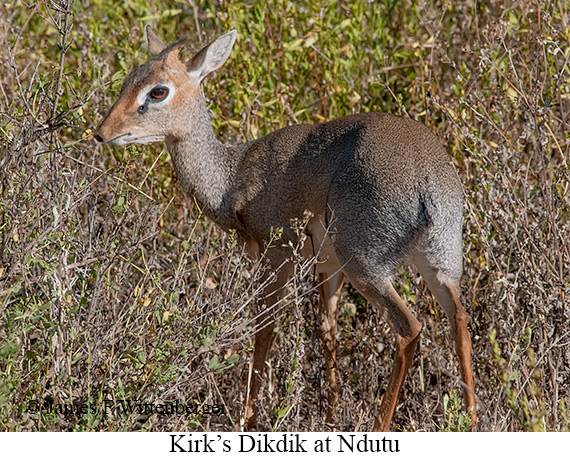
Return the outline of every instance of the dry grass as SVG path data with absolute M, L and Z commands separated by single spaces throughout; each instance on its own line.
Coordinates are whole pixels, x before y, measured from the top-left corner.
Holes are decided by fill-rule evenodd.
M 200 215 L 191 198 L 182 196 L 163 146 L 119 149 L 96 146 L 90 133 L 117 94 L 123 76 L 147 57 L 141 46 L 143 24 L 151 22 L 167 40 L 187 35 L 197 47 L 227 29 L 238 29 L 238 48 L 224 69 L 206 84 L 219 134 L 230 141 L 242 141 L 294 122 L 314 122 L 359 111 L 380 110 L 407 115 L 425 123 L 445 142 L 457 165 L 466 190 L 465 267 L 462 290 L 474 339 L 474 364 L 480 408 L 480 431 L 569 430 L 570 368 L 570 7 L 563 1 L 411 2 L 339 2 L 333 7 L 310 2 L 163 1 L 151 6 L 140 0 L 125 2 L 40 2 L 31 5 L 18 1 L 0 5 L 0 200 L 0 430 L 233 430 L 239 424 L 252 345 L 250 305 L 260 294 L 259 268 L 248 260 L 232 234 L 224 234 Z M 306 265 L 300 263 L 287 305 L 281 306 L 267 383 L 261 394 L 260 428 L 280 430 L 329 430 L 324 421 L 326 402 L 323 355 L 316 333 L 316 293 Z M 458 374 L 446 320 L 415 272 L 404 270 L 398 288 L 425 325 L 420 348 L 404 387 L 393 427 L 400 430 L 464 430 L 468 425 L 460 407 Z M 340 399 L 337 430 L 370 429 L 390 368 L 394 341 L 384 321 L 349 287 L 341 303 L 339 342 Z M 153 404 L 178 401 L 196 408 L 195 414 L 100 413 L 103 405 L 120 405 L 123 398 Z M 95 410 L 65 414 L 61 407 L 88 404 Z M 206 405 L 223 405 L 224 414 L 207 414 Z M 29 411 L 34 401 L 42 407 L 39 413 Z

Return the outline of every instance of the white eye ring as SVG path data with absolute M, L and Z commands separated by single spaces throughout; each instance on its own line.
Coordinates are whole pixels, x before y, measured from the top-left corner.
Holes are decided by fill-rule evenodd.
M 148 85 L 142 88 L 139 92 L 137 99 L 138 106 L 141 107 L 150 103 L 169 103 L 175 93 L 175 89 L 174 85 L 168 82 L 160 82 L 160 81 Z

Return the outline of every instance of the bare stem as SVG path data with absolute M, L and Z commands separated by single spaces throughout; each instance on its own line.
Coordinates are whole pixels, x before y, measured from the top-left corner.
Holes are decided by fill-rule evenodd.
M 72 9 L 73 1 L 62 1 L 56 8 L 58 16 L 58 20 L 56 26 L 60 35 L 60 41 L 59 45 L 60 51 L 60 55 L 59 66 L 56 85 L 54 102 L 53 103 L 51 116 L 53 120 L 57 117 L 57 113 L 62 87 L 63 76 L 64 72 L 65 58 L 68 48 L 68 35 L 72 27 L 69 23 L 69 20 L 72 13 Z

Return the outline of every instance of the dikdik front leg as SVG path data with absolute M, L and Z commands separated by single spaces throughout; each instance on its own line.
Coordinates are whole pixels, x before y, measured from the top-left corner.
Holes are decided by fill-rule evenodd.
M 276 313 L 281 301 L 285 295 L 285 288 L 292 272 L 292 266 L 288 263 L 282 264 L 275 262 L 271 262 L 272 265 L 278 265 L 280 269 L 276 274 L 275 280 L 271 282 L 271 272 L 267 273 L 264 278 L 264 283 L 268 283 L 264 291 L 264 297 L 256 304 L 256 326 L 257 330 L 255 336 L 253 363 L 249 382 L 248 391 L 245 407 L 245 429 L 248 430 L 255 428 L 258 410 L 257 399 L 262 383 L 265 371 L 265 364 L 272 342 L 273 331 L 275 327 Z
M 338 303 L 341 294 L 344 276 L 340 271 L 331 276 L 323 273 L 319 274 L 319 311 L 321 322 L 319 333 L 322 342 L 325 361 L 328 396 L 328 402 L 326 418 L 327 424 L 334 424 L 334 414 L 336 407 L 338 396 L 338 388 L 336 370 L 336 344 Z

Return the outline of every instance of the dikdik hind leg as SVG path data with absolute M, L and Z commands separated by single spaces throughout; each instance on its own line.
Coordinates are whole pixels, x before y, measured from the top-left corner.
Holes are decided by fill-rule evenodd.
M 460 372 L 463 390 L 465 408 L 470 412 L 473 427 L 477 424 L 476 405 L 476 400 L 474 392 L 475 381 L 471 365 L 471 338 L 467 327 L 468 317 L 459 298 L 457 279 L 452 279 L 450 274 L 446 274 L 436 267 L 432 266 L 425 256 L 418 256 L 414 263 L 427 283 L 437 302 L 442 307 L 449 319 L 456 351 L 459 361 Z
M 396 336 L 396 349 L 392 371 L 385 394 L 381 402 L 378 415 L 374 424 L 373 431 L 388 431 L 392 420 L 400 391 L 410 367 L 421 331 L 421 325 L 407 307 L 405 303 L 395 290 L 389 279 L 383 279 L 378 285 L 363 281 L 357 277 L 351 277 L 347 272 L 347 277 L 362 295 L 372 304 L 383 311 L 386 310 L 392 328 Z

